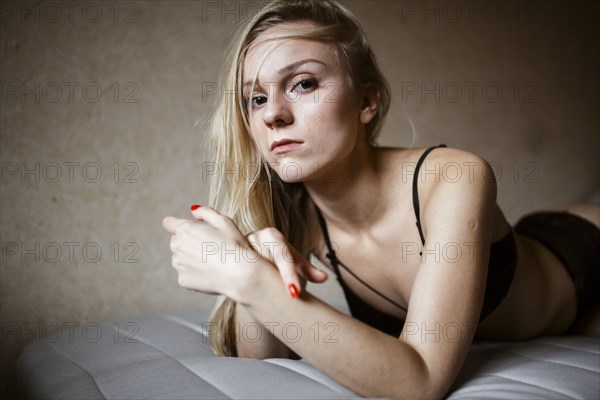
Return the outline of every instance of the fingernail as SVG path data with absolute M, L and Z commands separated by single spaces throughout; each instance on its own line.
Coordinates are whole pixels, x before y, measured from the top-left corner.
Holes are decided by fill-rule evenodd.
M 193 211 L 201 207 L 201 205 L 195 204 L 194 205 L 190 205 L 192 206 L 190 207 L 192 211 Z
M 291 283 L 288 287 L 290 294 L 292 298 L 297 298 L 299 294 L 298 288 L 297 288 L 295 284 Z

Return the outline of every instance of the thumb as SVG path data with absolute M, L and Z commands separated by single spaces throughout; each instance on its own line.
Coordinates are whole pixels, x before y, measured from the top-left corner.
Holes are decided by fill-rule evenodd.
M 292 247 L 284 246 L 284 258 L 294 263 L 294 266 L 298 274 L 308 281 L 315 283 L 322 283 L 328 279 L 328 274 L 324 271 L 320 270 L 304 257 L 300 255 L 296 249 Z
M 304 266 L 305 270 L 305 274 L 303 274 L 306 279 L 311 282 L 318 283 L 322 283 L 329 279 L 329 274 L 322 270 L 309 263 L 309 266 Z
M 311 263 L 303 259 L 300 263 L 299 269 L 299 273 L 306 279 L 311 282 L 316 283 L 321 283 L 326 281 L 329 277 L 328 273 L 318 268 Z

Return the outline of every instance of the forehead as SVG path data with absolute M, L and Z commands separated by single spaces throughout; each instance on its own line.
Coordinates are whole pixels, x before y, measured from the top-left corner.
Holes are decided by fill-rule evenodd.
M 243 65 L 243 80 L 254 80 L 257 74 L 260 81 L 263 75 L 273 78 L 285 67 L 298 61 L 306 59 L 316 59 L 332 67 L 339 66 L 335 45 L 321 41 L 299 38 L 288 38 L 289 36 L 314 29 L 316 25 L 309 22 L 293 22 L 280 24 L 270 28 L 257 37 L 248 50 Z

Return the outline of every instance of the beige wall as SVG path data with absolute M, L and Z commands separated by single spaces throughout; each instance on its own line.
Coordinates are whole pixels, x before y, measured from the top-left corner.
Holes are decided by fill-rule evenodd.
M 140 314 L 211 306 L 213 298 L 179 289 L 170 262 L 169 237 L 160 224 L 163 215 L 187 216 L 189 204 L 206 202 L 207 186 L 203 178 L 204 118 L 210 111 L 210 92 L 226 46 L 239 21 L 256 7 L 256 2 L 237 3 L 177 1 L 68 2 L 18 3 L 2 3 L 1 48 L 1 227 L 2 257 L 0 291 L 2 366 L 3 382 L 12 372 L 12 363 L 22 345 L 57 326 L 121 318 Z M 599 180 L 599 110 L 598 7 L 591 2 L 477 2 L 457 3 L 402 1 L 348 1 L 348 5 L 363 22 L 393 89 L 394 101 L 381 142 L 388 145 L 415 146 L 443 143 L 479 153 L 493 163 L 498 173 L 499 202 L 512 222 L 525 212 L 556 203 L 585 200 L 596 188 Z M 407 115 L 417 130 L 413 138 Z

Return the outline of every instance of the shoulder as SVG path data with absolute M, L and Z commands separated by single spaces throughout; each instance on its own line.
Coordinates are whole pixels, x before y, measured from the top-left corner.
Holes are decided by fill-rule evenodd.
M 435 183 L 452 183 L 461 182 L 476 185 L 489 185 L 495 187 L 496 183 L 493 170 L 488 162 L 482 157 L 474 153 L 456 148 L 444 147 L 435 147 L 425 157 L 419 167 L 418 175 L 414 176 L 420 159 L 430 147 L 421 147 L 417 148 L 403 148 L 397 149 L 383 148 L 379 150 L 390 172 L 403 178 L 403 182 L 412 182 L 416 178 L 420 190 L 422 186 L 440 186 Z
M 440 147 L 432 150 L 423 160 L 418 171 L 411 178 L 415 190 L 417 190 L 422 212 L 426 214 L 429 209 L 435 214 L 439 214 L 442 209 L 447 211 L 465 208 L 492 209 L 496 202 L 497 188 L 495 177 L 491 166 L 483 157 L 471 152 L 454 148 Z M 414 149 L 415 167 L 418 160 L 428 148 Z
M 419 161 L 429 147 L 403 148 L 396 149 L 382 148 L 378 150 L 385 165 L 384 169 L 388 175 L 385 182 L 395 182 L 399 185 L 406 186 L 407 191 L 399 191 L 400 195 L 405 197 L 408 192 L 412 192 L 414 204 L 415 200 L 419 203 L 421 215 L 426 209 L 447 208 L 446 205 L 461 206 L 472 206 L 476 203 L 478 207 L 488 208 L 495 205 L 497 192 L 496 180 L 493 170 L 488 162 L 482 157 L 472 152 L 450 147 L 437 147 L 431 150 L 419 164 Z
M 460 186 L 464 189 L 467 186 L 473 188 L 482 188 L 495 189 L 496 185 L 495 177 L 492 169 L 489 163 L 482 157 L 474 153 L 459 149 L 444 147 L 439 147 L 433 149 L 422 161 L 417 175 L 412 177 L 417 179 L 419 187 L 423 186 L 430 187 L 430 190 L 438 189 L 442 190 L 449 189 L 448 185 L 452 184 Z M 419 158 L 424 154 L 427 148 L 415 149 L 415 155 Z

